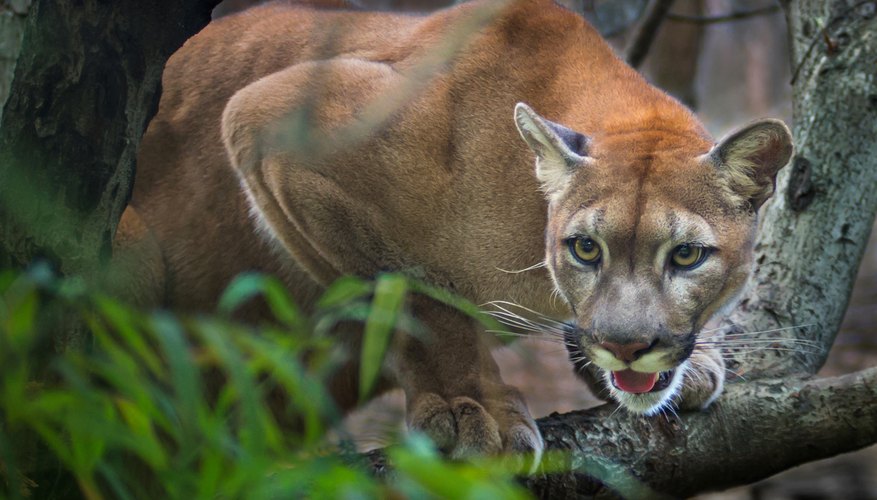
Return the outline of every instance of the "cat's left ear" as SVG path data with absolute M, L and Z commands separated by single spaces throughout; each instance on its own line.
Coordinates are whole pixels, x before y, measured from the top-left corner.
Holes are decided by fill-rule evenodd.
M 753 123 L 730 134 L 716 145 L 708 154 L 710 160 L 723 175 L 731 191 L 749 202 L 753 210 L 757 210 L 774 192 L 776 176 L 779 170 L 788 163 L 793 153 L 792 134 L 783 121 L 770 119 Z

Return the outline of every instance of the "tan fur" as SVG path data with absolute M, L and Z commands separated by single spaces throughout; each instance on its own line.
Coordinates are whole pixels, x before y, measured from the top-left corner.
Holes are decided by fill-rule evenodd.
M 731 142 L 716 147 L 691 112 L 651 86 L 619 60 L 584 20 L 546 0 L 517 0 L 507 4 L 478 0 L 424 17 L 319 9 L 275 3 L 212 23 L 169 60 L 160 108 L 143 141 L 132 206 L 152 232 L 167 278 L 160 286 L 163 304 L 179 310 L 210 310 L 227 282 L 240 271 L 258 270 L 279 275 L 306 309 L 329 283 L 343 274 L 369 275 L 399 269 L 479 303 L 504 299 L 556 317 L 574 316 L 573 340 L 590 356 L 597 347 L 594 338 L 625 342 L 663 336 L 657 354 L 637 362 L 670 368 L 684 361 L 683 333 L 695 335 L 707 320 L 737 294 L 748 272 L 755 210 L 769 193 L 764 186 L 788 157 L 788 130 L 774 122 L 777 141 L 760 141 L 744 130 Z M 386 375 L 407 392 L 410 424 L 431 434 L 446 450 L 458 455 L 504 449 L 541 449 L 541 439 L 519 393 L 501 381 L 489 351 L 466 316 L 417 297 L 409 306 L 433 333 L 426 341 L 397 335 Z M 711 232 L 716 251 L 701 274 L 669 279 L 662 266 L 674 246 L 700 234 L 670 234 L 673 230 Z M 710 351 L 697 354 L 683 393 L 689 406 L 701 407 L 719 393 L 723 369 L 721 359 Z M 596 223 L 606 256 L 599 273 L 576 266 L 561 240 Z M 335 395 L 343 405 L 355 401 L 355 369 L 339 374 Z M 554 125 L 524 106 L 512 117 L 518 101 L 588 138 L 573 144 Z M 531 152 L 518 138 L 516 122 L 538 158 L 538 181 Z M 545 260 L 548 268 L 519 273 L 501 272 L 526 268 Z M 555 286 L 571 306 L 551 303 Z

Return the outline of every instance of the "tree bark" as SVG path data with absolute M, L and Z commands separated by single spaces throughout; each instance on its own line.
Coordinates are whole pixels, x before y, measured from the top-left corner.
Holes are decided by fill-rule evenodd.
M 768 334 L 772 337 L 811 339 L 825 348 L 821 351 L 798 352 L 791 356 L 779 351 L 759 350 L 744 356 L 731 368 L 749 376 L 774 376 L 786 373 L 814 373 L 823 365 L 841 323 L 859 265 L 877 212 L 877 80 L 877 39 L 872 36 L 877 28 L 874 2 L 859 2 L 850 7 L 844 2 L 801 1 L 789 2 L 787 13 L 792 49 L 792 68 L 796 78 L 793 89 L 796 154 L 791 165 L 782 171 L 778 181 L 778 192 L 764 214 L 756 250 L 756 267 L 750 287 L 729 322 L 746 332 L 789 328 Z
M 0 126 L 0 239 L 0 268 L 23 267 L 38 256 L 50 260 L 65 274 L 84 273 L 108 258 L 115 227 L 128 198 L 133 177 L 135 155 L 141 136 L 156 107 L 162 68 L 171 53 L 209 21 L 209 13 L 218 0 L 112 1 L 36 0 L 30 8 L 10 93 Z
M 697 109 L 697 98 L 695 84 L 699 60 L 704 37 L 704 27 L 696 24 L 681 24 L 674 22 L 668 17 L 657 33 L 653 48 L 643 62 L 641 72 L 647 75 L 655 85 L 678 99 L 691 109 Z M 687 1 L 677 1 L 672 4 L 673 13 L 695 16 L 704 15 L 704 0 L 689 0 Z
M 108 258 L 115 229 L 132 189 L 135 156 L 141 137 L 156 108 L 165 60 L 186 40 L 209 21 L 210 11 L 219 0 L 84 0 L 34 0 L 23 23 L 23 11 L 3 16 L 0 26 L 23 27 L 23 33 L 1 33 L 21 46 L 3 46 L 2 70 L 14 69 L 8 100 L 0 94 L 5 106 L 0 123 L 0 269 L 24 268 L 37 259 L 46 259 L 65 275 L 87 274 Z M 79 490 L 47 451 L 40 449 L 34 436 L 16 434 L 14 446 L 25 451 L 21 473 L 38 484 L 40 498 L 72 498 Z M 87 341 L 78 321 L 53 317 L 52 338 L 55 351 L 80 347 Z M 22 7 L 30 2 L 15 0 L 7 5 Z
M 2 111 L 7 100 L 17 59 L 20 51 L 26 16 L 31 4 L 31 0 L 16 0 L 6 3 L 0 4 L 0 121 L 2 121 Z
M 629 65 L 634 68 L 638 68 L 648 54 L 656 36 L 674 0 L 653 0 L 649 8 L 638 26 L 636 31 L 632 37 L 629 44 L 625 50 L 625 59 Z
M 840 377 L 819 379 L 797 378 L 764 379 L 731 385 L 716 405 L 709 412 L 643 418 L 615 411 L 608 404 L 592 410 L 545 417 L 538 422 L 549 449 L 568 450 L 565 474 L 533 477 L 526 485 L 541 498 L 571 498 L 615 493 L 627 498 L 677 498 L 754 482 L 802 463 L 861 448 L 877 441 L 877 372 L 876 368 Z

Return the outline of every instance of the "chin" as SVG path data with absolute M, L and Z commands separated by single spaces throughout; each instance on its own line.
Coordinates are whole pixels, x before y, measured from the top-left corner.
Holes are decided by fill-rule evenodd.
M 657 384 L 651 391 L 640 393 L 631 393 L 617 388 L 610 371 L 603 370 L 603 377 L 611 397 L 629 412 L 646 416 L 651 416 L 659 413 L 666 409 L 673 410 L 676 405 L 676 401 L 681 391 L 685 374 L 689 368 L 689 364 L 687 360 L 671 371 L 661 375 L 661 383 Z

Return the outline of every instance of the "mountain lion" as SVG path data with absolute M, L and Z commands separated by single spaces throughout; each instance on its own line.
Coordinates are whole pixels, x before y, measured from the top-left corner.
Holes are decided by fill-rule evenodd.
M 562 333 L 578 374 L 634 413 L 653 414 L 671 405 L 694 409 L 707 407 L 721 393 L 724 367 L 721 356 L 699 340 L 704 324 L 732 304 L 749 273 L 757 210 L 773 194 L 776 172 L 788 162 L 792 149 L 790 131 L 780 121 L 766 120 L 749 125 L 716 144 L 694 115 L 622 62 L 584 19 L 548 0 L 477 0 L 421 17 L 274 3 L 214 22 L 187 43 L 168 61 L 159 109 L 142 142 L 133 196 L 117 237 L 118 258 L 137 261 L 135 299 L 180 310 L 211 310 L 228 281 L 243 270 L 258 270 L 279 276 L 306 310 L 334 279 L 347 274 L 370 277 L 385 271 L 403 271 L 480 304 L 507 300 L 542 316 L 564 320 Z M 401 386 L 407 395 L 408 426 L 423 431 L 452 456 L 513 450 L 542 451 L 542 438 L 518 391 L 504 384 L 475 323 L 465 315 L 422 297 L 410 297 L 409 310 L 431 331 L 429 336 L 396 335 L 386 364 L 384 386 Z M 350 408 L 357 400 L 356 362 L 352 361 L 333 378 L 331 390 L 341 408 Z M 359 332 L 339 332 L 339 340 L 357 350 Z

